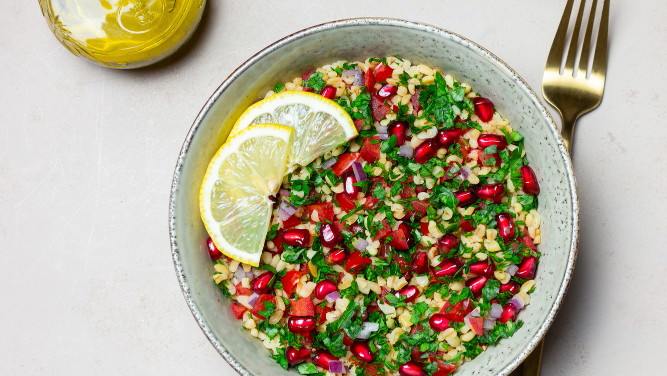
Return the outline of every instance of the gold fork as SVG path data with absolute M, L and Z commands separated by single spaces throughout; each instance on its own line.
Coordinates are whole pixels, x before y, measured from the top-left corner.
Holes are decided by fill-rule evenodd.
M 566 147 L 571 151 L 576 120 L 582 115 L 598 107 L 603 96 L 605 81 L 607 61 L 607 44 L 610 0 L 603 0 L 602 8 L 594 54 L 591 63 L 590 56 L 594 24 L 598 1 L 593 0 L 589 13 L 583 44 L 579 50 L 579 39 L 581 32 L 582 21 L 586 8 L 587 0 L 581 0 L 575 22 L 568 51 L 564 49 L 568 38 L 567 34 L 575 0 L 568 0 L 548 57 L 543 78 L 542 92 L 545 99 L 560 113 L 562 121 L 562 134 Z M 543 339 L 523 363 L 520 371 L 522 376 L 539 376 L 544 341 Z M 561 68 L 563 58 L 566 58 L 565 65 Z
M 579 44 L 583 15 L 585 11 L 587 0 L 581 0 L 564 67 L 561 69 L 561 63 L 564 56 L 568 28 L 573 7 L 575 0 L 568 0 L 548 57 L 544 73 L 542 90 L 544 98 L 555 108 L 559 111 L 562 119 L 562 135 L 566 145 L 570 150 L 572 145 L 575 121 L 582 115 L 596 108 L 600 104 L 604 91 L 607 60 L 607 41 L 610 0 L 604 0 L 599 26 L 595 50 L 591 63 L 590 59 L 591 45 L 595 16 L 597 8 L 597 0 L 593 0 L 590 10 L 582 47 L 579 51 Z

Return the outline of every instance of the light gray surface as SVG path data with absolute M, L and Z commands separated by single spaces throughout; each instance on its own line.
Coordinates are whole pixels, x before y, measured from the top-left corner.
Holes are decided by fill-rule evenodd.
M 200 107 L 229 72 L 255 52 L 280 37 L 316 23 L 356 16 L 391 16 L 435 24 L 461 34 L 487 47 L 519 72 L 536 89 L 540 87 L 542 70 L 563 6 L 562 1 L 421 1 L 415 5 L 394 1 L 358 5 L 352 1 L 326 2 L 321 6 L 311 1 L 211 1 L 201 29 L 183 54 L 159 66 L 135 72 L 109 71 L 72 57 L 53 38 L 42 19 L 36 2 L 10 0 L 0 15 L 3 37 L 0 41 L 0 60 L 3 64 L 0 82 L 0 302 L 0 374 L 77 374 L 233 374 L 198 329 L 183 300 L 171 265 L 167 228 L 167 204 L 173 168 L 181 143 Z M 661 374 L 667 367 L 667 358 L 659 355 L 663 346 L 667 276 L 665 211 L 667 207 L 667 141 L 664 62 L 667 58 L 667 8 L 661 0 L 612 3 L 611 48 L 606 95 L 600 108 L 580 120 L 576 134 L 574 161 L 582 209 L 581 247 L 573 284 L 545 345 L 544 375 Z

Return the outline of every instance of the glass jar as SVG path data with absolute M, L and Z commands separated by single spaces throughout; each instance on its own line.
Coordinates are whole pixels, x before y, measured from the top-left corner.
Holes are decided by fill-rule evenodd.
M 126 69 L 142 67 L 161 60 L 173 53 L 191 37 L 201 18 L 206 0 L 39 0 L 42 12 L 56 38 L 72 53 L 109 68 Z

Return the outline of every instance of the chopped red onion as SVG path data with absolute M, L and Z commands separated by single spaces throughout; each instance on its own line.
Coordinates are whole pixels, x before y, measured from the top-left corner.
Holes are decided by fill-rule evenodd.
M 501 305 L 497 303 L 493 303 L 490 310 L 489 315 L 490 318 L 496 319 L 500 318 L 501 315 L 503 310 Z
M 253 292 L 249 297 L 248 302 L 249 305 L 254 306 L 254 305 L 257 301 L 259 297 L 259 295 Z
M 352 169 L 357 182 L 359 182 L 367 180 L 368 178 L 367 174 L 363 171 L 363 168 L 360 162 L 356 161 L 352 163 Z
M 336 158 L 334 157 L 330 158 L 330 159 L 323 163 L 321 167 L 324 169 L 327 169 L 333 166 L 336 162 Z
M 464 317 L 464 323 L 469 326 L 472 327 L 469 322 L 469 319 L 472 318 L 480 317 L 480 312 L 479 308 L 476 308 Z
M 280 196 L 287 197 L 285 196 L 290 196 L 290 191 L 286 189 L 281 189 L 279 192 Z
M 349 368 L 347 365 L 344 365 L 343 368 L 343 372 L 344 374 L 348 374 L 350 369 Z
M 391 137 L 387 134 L 383 133 L 379 133 L 378 136 L 379 139 L 382 140 L 387 140 Z
M 329 372 L 336 374 L 340 374 L 343 373 L 343 365 L 342 361 L 338 360 L 330 360 L 328 363 Z
M 460 172 L 460 176 L 461 180 L 465 180 L 469 177 L 472 172 L 469 167 L 468 167 L 464 165 L 464 166 L 461 167 Z
M 364 81 L 363 80 L 363 72 L 357 66 L 357 68 L 350 70 L 345 70 L 343 71 L 341 76 L 343 77 L 348 76 L 353 76 L 354 80 L 353 84 L 357 86 L 362 86 Z
M 324 298 L 328 301 L 326 302 L 332 303 L 339 299 L 341 296 L 339 292 L 338 291 L 334 291 L 330 293 Z
M 496 320 L 494 319 L 486 319 L 484 320 L 483 329 L 485 330 L 489 330 L 493 329 L 496 323 Z
M 383 126 L 378 124 L 378 125 L 375 126 L 379 134 L 382 135 L 382 134 L 387 135 L 388 133 L 388 126 Z
M 360 239 L 356 239 L 353 243 L 354 248 L 359 251 L 362 252 L 366 250 L 369 244 L 367 240 L 359 238 Z
M 515 295 L 509 300 L 509 303 L 512 303 L 518 310 L 522 309 L 525 305 L 525 301 L 524 300 L 519 294 Z
M 408 158 L 412 158 L 414 154 L 414 150 L 410 145 L 406 144 L 399 146 L 399 150 L 398 155 Z
M 510 275 L 510 276 L 514 276 L 516 272 L 517 272 L 519 268 L 518 266 L 514 264 L 510 264 L 506 269 L 506 273 Z
M 242 267 L 238 267 L 234 274 L 234 276 L 240 280 L 248 276 L 247 275 L 247 274 Z
M 281 220 L 285 221 L 286 220 L 296 213 L 297 209 L 296 207 L 289 202 L 285 200 L 282 200 L 280 205 L 278 214 Z

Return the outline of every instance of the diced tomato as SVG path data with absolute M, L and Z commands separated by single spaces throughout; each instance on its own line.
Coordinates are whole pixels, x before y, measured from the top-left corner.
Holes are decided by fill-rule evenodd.
M 374 92 L 375 78 L 373 72 L 373 71 L 370 67 L 364 74 L 364 84 L 367 90 L 367 92 L 372 93 Z
M 354 342 L 353 339 L 349 337 L 345 331 L 343 331 L 344 336 L 343 339 L 343 343 L 344 345 L 349 347 Z
M 305 298 L 300 298 L 292 302 L 291 307 L 291 316 L 302 316 L 315 317 L 315 308 L 311 298 L 307 297 Z
M 424 235 L 428 235 L 429 231 L 429 223 L 427 222 L 420 222 L 420 232 Z
M 518 239 L 519 242 L 523 244 L 530 249 L 534 251 L 536 251 L 536 247 L 530 235 L 526 234 L 525 235 L 519 238 Z
M 371 98 L 371 102 L 372 112 L 373 118 L 377 121 L 382 120 L 390 111 L 389 107 L 385 104 L 383 98 L 380 97 L 372 93 Z
M 267 294 L 263 294 L 259 296 L 252 309 L 252 314 L 257 317 L 263 319 L 267 319 L 263 316 L 258 312 L 266 309 L 264 302 L 270 302 L 274 304 L 276 303 L 276 297 L 273 295 Z
M 305 81 L 309 79 L 313 72 L 315 72 L 315 69 L 314 69 L 305 73 L 300 77 Z
M 363 141 L 360 152 L 360 157 L 364 160 L 369 163 L 373 163 L 379 159 L 380 153 L 380 147 L 381 147 L 378 136 L 375 136 L 371 138 L 364 138 Z
M 309 87 L 303 87 L 303 90 L 301 91 L 310 92 L 314 92 L 314 89 L 313 89 Z
M 475 228 L 471 223 L 469 220 L 461 219 L 460 222 L 460 226 L 462 230 L 466 232 L 470 232 L 475 230 Z
M 438 370 L 431 376 L 445 376 L 449 375 L 455 371 L 457 367 L 456 365 L 452 364 L 445 364 L 441 360 L 442 364 L 442 365 L 438 364 Z
M 379 366 L 372 364 L 367 364 L 363 367 L 365 367 L 364 373 L 367 375 L 372 376 L 378 376 L 385 375 L 383 374 L 385 373 L 380 371 Z
M 372 196 L 367 196 L 364 204 L 364 208 L 367 210 L 373 208 L 379 201 L 380 200 Z
M 383 226 L 379 229 L 374 238 L 376 240 L 382 239 L 384 238 L 392 231 L 386 219 L 381 222 Z
M 351 168 L 352 164 L 358 160 L 360 156 L 360 153 L 346 153 L 341 155 L 340 155 L 336 163 L 331 168 L 334 173 L 335 174 L 340 177 L 347 171 Z
M 317 307 L 316 305 L 316 312 L 318 316 L 317 323 L 317 325 L 325 324 L 326 320 L 326 314 L 329 312 L 333 311 L 333 308 L 325 305 L 325 306 L 318 305 Z
M 402 199 L 410 198 L 416 196 L 416 192 L 415 187 L 409 184 L 405 184 L 401 192 L 399 194 Z
M 347 225 L 344 224 L 337 220 L 335 220 L 332 222 L 333 224 L 339 232 L 348 231 L 348 232 L 350 231 Z
M 345 269 L 349 272 L 357 271 L 367 265 L 371 265 L 371 259 L 363 256 L 361 254 L 359 251 L 356 251 L 351 253 L 347 260 L 345 265 Z
M 426 202 L 419 200 L 413 200 L 405 204 L 407 211 L 406 215 L 409 217 L 415 217 L 420 218 L 426 215 L 429 204 Z
M 394 231 L 389 234 L 388 237 L 392 237 L 392 239 L 388 244 L 399 250 L 406 250 L 410 248 L 410 244 L 409 244 L 411 236 L 407 225 L 403 224 Z
M 246 307 L 240 304 L 233 302 L 231 304 L 231 309 L 232 313 L 236 319 L 241 319 L 246 311 L 248 310 Z
M 364 124 L 364 120 L 362 119 L 355 119 L 353 122 L 357 131 L 360 131 L 362 128 Z
M 293 215 L 283 222 L 282 220 L 283 228 L 288 229 L 296 226 L 302 223 L 300 218 L 295 215 Z
M 350 211 L 354 209 L 356 205 L 354 199 L 352 199 L 349 195 L 344 192 L 340 192 L 342 193 L 336 193 L 335 195 L 335 199 L 336 201 L 344 211 Z
M 241 282 L 240 282 L 235 285 L 237 295 L 248 296 L 252 295 L 253 291 L 249 288 L 244 288 L 246 287 L 242 286 Z
M 484 319 L 483 317 L 471 317 L 467 319 L 467 323 L 477 335 L 483 335 L 483 331 Z
M 312 212 L 317 211 L 320 222 L 326 220 L 332 222 L 334 218 L 334 211 L 332 203 L 316 203 L 308 205 L 305 208 L 306 213 L 310 219 L 311 218 Z
M 389 77 L 391 77 L 393 73 L 393 69 L 387 65 L 381 64 L 380 64 L 374 69 L 375 81 L 378 82 L 382 82 L 386 81 Z
M 451 305 L 449 301 L 445 302 L 445 303 L 440 311 L 440 313 L 444 314 L 447 319 L 451 321 L 458 322 L 463 322 L 466 315 L 471 312 L 474 308 L 472 304 L 470 304 L 470 299 L 466 299 Z
M 479 163 L 483 166 L 492 166 L 499 167 L 502 161 L 498 153 L 486 154 L 485 154 L 483 150 L 478 153 L 479 157 Z
M 281 280 L 283 286 L 283 290 L 290 296 L 294 293 L 297 285 L 302 275 L 301 271 L 291 270 L 284 275 Z

